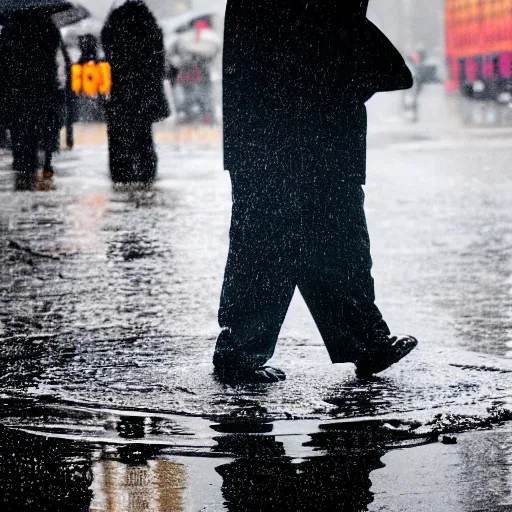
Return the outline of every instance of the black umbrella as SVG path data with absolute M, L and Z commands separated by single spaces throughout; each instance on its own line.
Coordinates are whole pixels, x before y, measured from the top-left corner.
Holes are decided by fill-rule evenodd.
M 194 22 L 205 20 L 210 24 L 213 24 L 213 19 L 217 17 L 219 13 L 209 10 L 190 10 L 178 15 L 159 21 L 165 33 L 169 34 L 172 33 L 181 33 L 191 29 L 194 27 Z
M 55 13 L 63 11 L 73 7 L 71 3 L 65 0 L 0 0 L 0 15 L 6 16 L 17 12 L 42 11 L 46 13 Z
M 91 12 L 80 4 L 74 4 L 72 7 L 66 10 L 59 12 L 52 17 L 54 22 L 58 28 L 61 28 L 69 26 L 91 17 Z

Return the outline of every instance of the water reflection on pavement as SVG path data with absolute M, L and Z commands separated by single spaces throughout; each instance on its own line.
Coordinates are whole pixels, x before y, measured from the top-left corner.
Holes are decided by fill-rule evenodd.
M 0 482 L 5 491 L 3 501 L 8 510 L 79 510 L 132 511 L 206 510 L 209 503 L 213 510 L 364 510 L 373 501 L 370 473 L 383 466 L 381 458 L 388 451 L 409 444 L 419 445 L 435 441 L 431 436 L 417 436 L 408 429 L 399 429 L 378 420 L 370 420 L 328 424 L 310 422 L 309 425 L 295 426 L 248 420 L 228 420 L 206 425 L 202 442 L 181 428 L 173 417 L 116 416 L 111 412 L 89 414 L 89 420 L 102 420 L 103 427 L 91 421 L 87 429 L 83 425 L 88 412 L 82 411 L 81 440 L 73 434 L 70 425 L 54 425 L 51 433 L 46 429 L 2 428 L 0 445 Z M 48 409 L 37 414 L 61 415 L 64 423 L 69 420 L 69 412 Z M 199 464 L 201 471 L 200 481 L 195 481 L 192 474 Z M 315 432 L 308 435 L 299 431 L 308 427 Z
M 297 427 L 293 422 L 271 423 L 244 419 L 205 424 L 203 445 L 196 440 L 187 445 L 185 441 L 189 434 L 170 418 L 153 418 L 141 416 L 119 416 L 106 412 L 98 415 L 103 417 L 104 438 L 98 437 L 98 428 L 81 429 L 80 437 L 60 433 L 56 425 L 50 436 L 21 428 L 2 427 L 0 434 L 0 477 L 2 510 L 125 512 L 136 511 L 163 512 L 187 510 L 196 511 L 312 511 L 414 511 L 449 510 L 454 512 L 503 511 L 510 501 L 508 468 L 512 462 L 512 432 L 505 430 L 460 435 L 456 446 L 437 443 L 434 436 L 414 434 L 414 428 L 373 419 L 331 423 L 317 422 Z

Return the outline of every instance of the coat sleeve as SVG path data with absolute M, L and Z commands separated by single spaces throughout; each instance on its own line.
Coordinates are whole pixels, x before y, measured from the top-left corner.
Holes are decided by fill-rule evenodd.
M 413 84 L 413 80 L 412 75 L 402 56 L 396 48 L 382 32 L 370 21 L 366 19 L 365 26 L 365 30 L 368 41 L 372 70 L 377 78 L 376 83 L 376 92 L 398 90 L 411 88 Z
M 365 102 L 377 92 L 393 91 L 411 88 L 413 84 L 412 75 L 403 58 L 397 49 L 381 31 L 372 23 L 368 19 L 352 28 L 350 37 L 351 57 L 347 59 L 349 73 L 351 77 L 347 89 L 348 96 L 357 102 Z

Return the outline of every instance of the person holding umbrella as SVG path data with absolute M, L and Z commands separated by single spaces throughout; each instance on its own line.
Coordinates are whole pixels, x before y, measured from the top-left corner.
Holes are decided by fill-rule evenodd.
M 152 137 L 152 124 L 169 116 L 169 109 L 164 91 L 164 81 L 166 69 L 163 36 L 154 16 L 142 0 L 128 0 L 110 12 L 101 34 L 106 60 L 111 65 L 112 81 L 111 97 L 106 107 L 109 147 L 110 168 L 112 180 L 116 183 L 140 182 L 149 183 L 155 179 L 157 168 L 157 158 Z
M 76 120 L 76 113 L 75 96 L 72 89 L 72 60 L 67 45 L 62 36 L 63 30 L 84 20 L 90 19 L 91 15 L 90 11 L 81 5 L 73 2 L 68 9 L 58 12 L 51 17 L 61 33 L 61 42 L 59 54 L 61 57 L 65 72 L 65 81 L 63 91 L 61 88 L 61 123 L 65 128 L 66 137 L 65 138 L 66 145 L 69 150 L 73 149 L 74 145 L 74 129 L 73 124 Z M 60 140 L 60 127 L 56 133 L 55 140 Z
M 214 121 L 214 114 L 212 93 L 211 65 L 221 49 L 221 38 L 213 29 L 207 19 L 195 20 L 190 28 L 184 32 L 179 34 L 170 52 L 171 78 L 173 69 L 177 70 L 175 78 L 171 83 L 181 88 L 183 98 L 182 102 L 175 102 L 180 105 L 186 121 L 192 121 L 198 117 L 204 122 L 211 125 Z
M 60 34 L 51 17 L 53 13 L 69 8 L 68 2 L 36 0 L 22 0 L 16 2 L 8 1 L 0 2 L 0 16 L 5 24 L 2 34 L 2 44 L 5 57 L 3 69 L 4 107 L 4 116 L 11 135 L 13 158 L 13 166 L 21 178 L 28 178 L 29 184 L 35 176 L 38 166 L 38 150 L 41 145 L 46 155 L 45 161 L 46 171 L 52 174 L 51 155 L 55 148 L 54 134 L 59 125 L 59 89 L 57 63 L 57 55 L 61 42 Z
M 264 366 L 273 354 L 280 329 L 294 291 L 298 287 L 315 320 L 333 363 L 354 363 L 360 377 L 366 377 L 381 372 L 407 355 L 418 343 L 412 336 L 392 336 L 375 302 L 370 246 L 364 211 L 364 196 L 366 145 L 366 101 L 376 92 L 410 88 L 412 77 L 400 54 L 387 39 L 366 17 L 368 0 L 287 0 L 256 2 L 249 0 L 228 0 L 225 24 L 224 57 L 224 163 L 231 176 L 233 201 L 229 252 L 219 310 L 219 322 L 222 330 L 218 338 L 213 360 L 217 375 L 223 380 L 250 381 L 277 381 L 286 378 L 282 371 Z

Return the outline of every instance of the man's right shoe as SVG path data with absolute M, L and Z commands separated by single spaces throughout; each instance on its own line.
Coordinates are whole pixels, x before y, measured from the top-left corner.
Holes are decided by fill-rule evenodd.
M 417 346 L 418 340 L 411 336 L 389 336 L 380 337 L 373 342 L 355 362 L 357 376 L 361 378 L 368 378 L 385 370 L 405 357 Z

